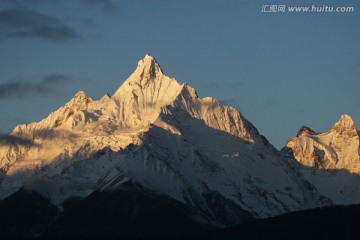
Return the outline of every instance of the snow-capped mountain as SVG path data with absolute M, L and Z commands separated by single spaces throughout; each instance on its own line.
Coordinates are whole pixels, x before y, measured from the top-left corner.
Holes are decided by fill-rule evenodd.
M 194 217 L 198 222 L 220 226 L 230 225 L 246 221 L 253 218 L 263 218 L 288 212 L 332 204 L 331 196 L 322 195 L 296 166 L 283 157 L 256 129 L 248 120 L 232 107 L 224 106 L 215 99 L 208 97 L 200 98 L 195 89 L 185 83 L 180 85 L 175 79 L 167 77 L 153 57 L 147 55 L 139 62 L 135 71 L 111 97 L 106 93 L 100 100 L 93 100 L 83 92 L 79 92 L 67 103 L 40 122 L 17 126 L 7 138 L 12 141 L 3 141 L 0 146 L 0 198 L 4 198 L 12 194 L 22 187 L 36 191 L 60 207 L 65 199 L 75 196 L 86 196 L 92 193 L 118 189 L 129 183 L 139 186 L 158 195 L 165 196 L 185 205 L 194 212 Z M 334 146 L 339 146 L 346 136 L 354 134 L 346 115 L 331 135 L 335 139 Z M 308 129 L 301 132 L 313 140 L 318 135 Z M 354 155 L 345 149 L 341 153 L 345 162 Z M 294 146 L 289 141 L 288 148 Z M 357 167 L 355 159 L 352 166 Z M 296 146 L 296 139 L 291 141 Z M 334 164 L 334 157 L 329 163 Z
M 354 204 L 360 202 L 360 151 L 359 136 L 352 118 L 348 115 L 343 114 L 340 119 L 328 132 L 320 133 L 314 131 L 308 127 L 302 127 L 298 132 L 297 137 L 289 139 L 287 145 L 282 151 L 285 156 L 289 159 L 294 159 L 299 163 L 298 168 L 302 172 L 303 176 L 317 188 L 320 193 L 329 198 L 336 204 Z
M 293 151 L 295 159 L 305 166 L 321 168 L 322 169 L 345 169 L 355 173 L 360 173 L 359 135 L 358 134 L 354 123 L 351 117 L 347 115 L 342 115 L 339 121 L 333 126 L 331 130 L 325 133 L 318 133 L 305 126 L 300 129 L 296 138 L 291 138 L 288 142 L 286 147 Z

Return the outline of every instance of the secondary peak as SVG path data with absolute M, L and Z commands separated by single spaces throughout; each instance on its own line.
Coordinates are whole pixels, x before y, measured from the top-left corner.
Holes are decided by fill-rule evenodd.
M 306 126 L 302 126 L 299 130 L 297 134 L 297 138 L 298 137 L 305 135 L 315 135 L 320 134 L 316 132 L 310 128 Z
M 340 119 L 333 127 L 334 130 L 340 133 L 345 132 L 356 132 L 356 129 L 355 124 L 353 120 L 349 115 L 345 114 L 343 114 Z

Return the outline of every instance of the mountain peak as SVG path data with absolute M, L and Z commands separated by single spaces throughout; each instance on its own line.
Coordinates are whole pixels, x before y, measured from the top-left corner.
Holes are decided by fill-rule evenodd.
M 87 94 L 83 91 L 78 91 L 74 96 L 74 98 L 77 98 L 82 99 L 87 98 Z
M 143 60 L 148 59 L 152 61 L 155 61 L 156 62 L 155 58 L 148 53 L 146 53 L 146 54 L 143 59 Z
M 141 63 L 150 63 L 157 64 L 157 62 L 155 58 L 148 53 L 144 56 L 145 57 L 138 62 Z
M 343 114 L 340 118 L 338 122 L 338 123 L 345 124 L 346 126 L 350 125 L 354 125 L 354 123 L 351 117 L 352 116 L 346 115 L 348 114 Z
M 151 122 L 159 116 L 161 106 L 162 107 L 172 103 L 182 90 L 182 86 L 175 79 L 165 76 L 155 58 L 148 54 L 146 54 L 144 58 L 138 62 L 137 68 L 112 96 L 112 98 L 116 103 L 120 111 L 117 114 L 117 118 L 123 125 L 123 127 L 134 127 L 150 121 Z
M 332 129 L 339 133 L 348 132 L 353 132 L 357 133 L 357 131 L 353 120 L 349 115 L 345 114 L 343 114 L 337 123 L 335 123 Z
M 340 117 L 339 121 L 335 123 L 331 130 L 324 133 L 317 133 L 306 127 L 302 127 L 299 131 L 296 138 L 291 138 L 288 142 L 286 147 L 291 150 L 293 156 L 297 161 L 306 166 L 318 168 L 331 169 L 345 169 L 353 173 L 360 173 L 359 148 L 359 136 L 352 118 L 348 115 L 345 114 Z
M 75 103 L 88 103 L 92 101 L 92 99 L 88 97 L 86 93 L 83 91 L 78 91 L 70 101 L 70 103 L 74 104 Z
M 100 100 L 101 101 L 105 101 L 110 99 L 111 97 L 107 91 Z
M 152 197 L 164 196 L 166 201 L 174 203 L 176 208 L 195 219 L 199 219 L 200 225 L 208 223 L 212 226 L 223 226 L 233 225 L 251 217 L 269 217 L 293 210 L 297 210 L 309 207 L 323 206 L 326 197 L 321 196 L 295 167 L 283 161 L 282 157 L 256 129 L 253 125 L 234 108 L 224 106 L 212 97 L 202 98 L 197 95 L 196 90 L 185 83 L 180 85 L 175 79 L 164 75 L 155 59 L 147 53 L 139 62 L 135 71 L 120 87 L 111 98 L 107 93 L 99 100 L 92 100 L 81 90 L 67 103 L 38 123 L 18 126 L 12 133 L 19 143 L 26 141 L 31 143 L 6 146 L 0 145 L 0 197 L 7 196 L 23 186 L 37 190 L 60 207 L 68 198 L 92 196 L 103 191 L 106 195 L 109 190 L 125 190 L 124 199 L 137 197 L 144 193 Z M 326 155 L 321 153 L 328 149 L 324 147 L 315 157 Z M 352 141 L 357 144 L 356 148 L 351 145 L 351 149 L 358 150 L 358 142 Z M 341 140 L 339 134 L 330 133 Z M 315 140 L 311 139 L 306 143 L 311 143 Z M 115 194 L 115 202 L 119 199 Z M 336 151 L 333 155 L 340 156 Z
M 310 128 L 306 126 L 302 126 L 299 130 L 297 134 L 297 138 L 298 137 L 305 135 L 315 135 L 319 134 Z
M 138 66 L 135 72 L 139 74 L 141 79 L 148 79 L 155 78 L 158 76 L 164 75 L 163 74 L 163 72 L 161 68 L 154 57 L 152 57 L 148 52 L 143 59 L 138 62 Z

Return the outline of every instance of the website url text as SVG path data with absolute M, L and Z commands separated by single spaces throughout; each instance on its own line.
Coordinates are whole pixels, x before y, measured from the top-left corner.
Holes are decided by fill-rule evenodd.
M 297 6 L 277 5 L 262 5 L 261 12 L 266 13 L 283 13 L 287 12 L 292 13 L 351 13 L 355 11 L 355 8 L 351 6 L 329 6 L 325 5 L 319 6 L 311 5 L 313 6 Z

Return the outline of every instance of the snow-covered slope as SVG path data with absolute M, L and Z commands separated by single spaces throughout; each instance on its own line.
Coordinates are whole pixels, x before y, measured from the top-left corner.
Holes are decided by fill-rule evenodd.
M 293 165 L 282 159 L 280 153 L 262 136 L 258 132 L 255 127 L 234 108 L 223 105 L 211 97 L 200 98 L 192 87 L 186 84 L 180 84 L 175 80 L 164 75 L 159 65 L 153 57 L 147 55 L 139 62 L 135 71 L 111 97 L 107 93 L 99 100 L 93 100 L 83 92 L 79 92 L 66 104 L 40 122 L 17 126 L 7 138 L 13 141 L 3 141 L 0 146 L 0 197 L 4 198 L 24 186 L 38 191 L 58 205 L 71 196 L 85 196 L 94 191 L 100 191 L 119 188 L 124 183 L 131 181 L 157 193 L 174 199 L 201 213 L 198 221 L 219 225 L 229 225 L 245 221 L 253 217 L 262 218 L 281 214 L 287 212 L 331 204 L 331 200 L 324 197 L 311 185 Z
M 299 131 L 296 138 L 291 138 L 288 142 L 286 147 L 292 150 L 296 159 L 305 166 L 314 167 L 325 169 L 345 169 L 355 173 L 360 173 L 359 136 L 352 118 L 348 115 L 342 115 L 339 121 L 333 126 L 331 130 L 325 133 L 317 133 L 307 127 L 302 127 Z
M 331 199 L 337 204 L 352 204 L 360 202 L 360 154 L 359 136 L 352 118 L 348 115 L 342 115 L 339 121 L 335 123 L 331 130 L 325 133 L 319 133 L 314 131 L 307 127 L 302 127 L 295 138 L 291 138 L 288 142 L 286 147 L 282 151 L 286 158 L 299 162 L 298 166 L 305 178 L 315 186 L 321 194 Z

